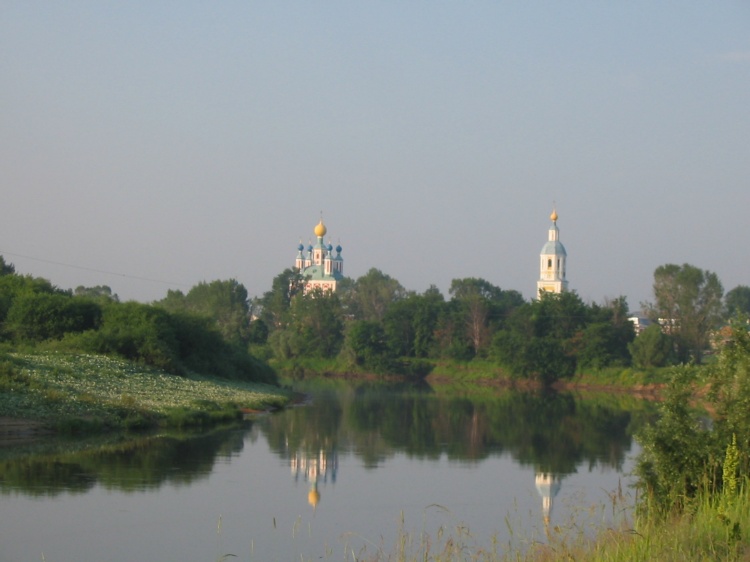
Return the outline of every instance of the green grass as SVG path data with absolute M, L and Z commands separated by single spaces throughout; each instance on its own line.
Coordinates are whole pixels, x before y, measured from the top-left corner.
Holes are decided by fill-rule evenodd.
M 65 431 L 94 430 L 109 427 L 140 428 L 158 425 L 186 426 L 191 425 L 204 425 L 237 418 L 244 409 L 260 410 L 282 406 L 289 401 L 289 394 L 280 388 L 264 384 L 229 381 L 196 375 L 181 377 L 123 360 L 95 355 L 54 352 L 9 353 L 0 368 L 0 415 L 41 421 Z

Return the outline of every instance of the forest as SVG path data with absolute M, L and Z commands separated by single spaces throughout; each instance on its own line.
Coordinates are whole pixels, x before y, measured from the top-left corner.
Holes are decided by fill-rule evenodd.
M 641 303 L 653 324 L 636 337 L 627 300 L 623 295 L 600 304 L 586 303 L 573 291 L 560 294 L 547 294 L 526 302 L 518 291 L 502 289 L 481 278 L 453 279 L 447 300 L 434 285 L 423 293 L 407 291 L 397 280 L 375 268 L 355 280 L 346 279 L 335 293 L 303 293 L 303 279 L 290 268 L 273 278 L 272 289 L 253 301 L 252 348 L 260 357 L 291 361 L 307 358 L 336 359 L 342 369 L 419 374 L 441 359 L 467 363 L 478 358 L 495 364 L 511 377 L 549 383 L 570 377 L 581 371 L 595 371 L 610 367 L 653 368 L 688 362 L 701 363 L 729 318 L 750 313 L 750 288 L 742 285 L 725 294 L 717 275 L 688 264 L 657 267 L 654 276 L 654 303 Z
M 491 362 L 512 378 L 533 380 L 546 384 L 583 372 L 615 367 L 653 368 L 690 362 L 700 364 L 731 317 L 750 314 L 750 287 L 738 286 L 725 294 L 717 275 L 688 264 L 659 266 L 654 273 L 654 303 L 641 303 L 652 322 L 637 338 L 626 297 L 620 296 L 600 304 L 584 302 L 574 291 L 544 295 L 527 302 L 518 291 L 500 288 L 481 278 L 453 279 L 447 299 L 434 285 L 422 293 L 406 290 L 397 280 L 375 268 L 356 279 L 344 279 L 336 292 L 303 292 L 304 281 L 296 270 L 286 269 L 273 279 L 270 291 L 252 299 L 243 285 L 234 279 L 201 282 L 185 293 L 171 289 L 162 300 L 151 303 L 121 302 L 108 286 L 61 289 L 44 279 L 18 273 L 0 256 L 0 337 L 8 346 L 33 346 L 118 356 L 174 373 L 198 372 L 226 378 L 268 382 L 277 380 L 268 362 L 287 365 L 306 360 L 324 359 L 338 371 L 425 376 L 438 360 L 464 363 L 479 360 Z

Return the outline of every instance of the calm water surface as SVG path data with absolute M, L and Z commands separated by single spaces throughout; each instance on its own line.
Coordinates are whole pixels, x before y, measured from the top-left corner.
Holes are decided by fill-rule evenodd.
M 609 396 L 583 399 L 567 394 L 536 394 L 482 390 L 473 392 L 423 386 L 348 384 L 296 383 L 312 397 L 309 404 L 248 422 L 245 427 L 196 435 L 174 433 L 130 439 L 107 437 L 95 442 L 60 441 L 0 449 L 0 561 L 50 561 L 215 560 L 232 553 L 237 560 L 351 560 L 353 553 L 393 552 L 400 528 L 417 540 L 423 531 L 435 539 L 441 526 L 455 535 L 457 527 L 468 528 L 473 546 L 491 547 L 493 536 L 501 550 L 510 540 L 517 546 L 545 538 L 545 529 L 599 524 L 612 516 L 610 496 L 621 485 L 627 495 L 635 446 L 631 435 L 654 413 L 651 405 L 634 399 Z

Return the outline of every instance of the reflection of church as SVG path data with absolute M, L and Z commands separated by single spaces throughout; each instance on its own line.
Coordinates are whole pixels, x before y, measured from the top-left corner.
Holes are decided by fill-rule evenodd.
M 319 451 L 310 453 L 300 450 L 290 454 L 290 462 L 291 472 L 294 477 L 295 481 L 302 480 L 309 483 L 310 487 L 308 493 L 308 502 L 314 509 L 320 501 L 320 493 L 317 486 L 319 482 L 327 483 L 329 477 L 332 484 L 335 483 L 338 466 L 338 456 L 335 450 L 327 451 L 321 448 Z
M 298 252 L 295 262 L 295 269 L 299 271 L 304 282 L 304 292 L 307 293 L 315 289 L 320 289 L 325 292 L 335 292 L 337 288 L 337 283 L 343 279 L 343 259 L 341 255 L 342 248 L 339 244 L 335 249 L 337 255 L 333 255 L 334 248 L 330 242 L 326 245 L 323 240 L 327 230 L 321 219 L 314 229 L 314 233 L 317 239 L 316 245 L 309 244 L 306 251 L 304 246 L 301 242 L 298 247 Z
M 561 486 L 561 476 L 545 472 L 537 472 L 535 478 L 535 485 L 538 492 L 542 499 L 542 514 L 545 528 L 548 532 L 554 497 L 558 494 Z

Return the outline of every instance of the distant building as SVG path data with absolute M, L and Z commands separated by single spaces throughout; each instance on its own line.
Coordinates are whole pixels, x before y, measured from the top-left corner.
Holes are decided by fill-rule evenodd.
M 304 294 L 316 289 L 332 292 L 336 291 L 338 282 L 344 278 L 343 271 L 343 259 L 341 255 L 342 248 L 339 244 L 335 249 L 337 255 L 333 255 L 334 248 L 331 244 L 325 245 L 324 240 L 327 230 L 322 220 L 314 227 L 314 233 L 317 239 L 316 245 L 309 244 L 306 251 L 304 246 L 301 242 L 298 247 L 298 252 L 295 263 L 295 267 L 301 274 L 304 284 Z
M 565 248 L 559 239 L 559 229 L 556 224 L 558 216 L 554 209 L 550 217 L 552 224 L 549 229 L 548 240 L 543 247 L 540 256 L 540 275 L 537 284 L 537 296 L 541 296 L 542 292 L 561 293 L 568 290 L 568 282 L 566 278 L 566 260 L 567 256 Z
M 627 319 L 633 323 L 634 329 L 636 335 L 640 335 L 651 323 L 650 319 L 642 316 L 632 316 Z

